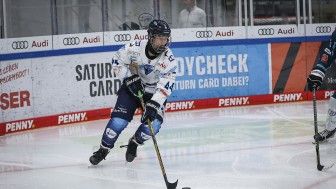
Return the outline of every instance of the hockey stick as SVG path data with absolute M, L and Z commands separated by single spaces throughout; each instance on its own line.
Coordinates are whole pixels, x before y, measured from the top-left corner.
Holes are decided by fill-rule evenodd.
M 167 187 L 167 189 L 176 189 L 178 181 L 178 180 L 174 183 L 170 183 L 167 178 L 167 177 L 163 163 L 159 150 L 158 146 L 154 132 L 152 125 L 152 124 L 149 118 L 146 120 L 151 132 L 152 138 L 156 152 L 159 162 L 162 173 Z M 142 97 L 144 95 L 140 92 L 142 91 L 138 91 L 138 97 L 141 103 L 141 106 L 144 111 L 145 106 L 144 101 Z M 139 65 L 136 63 L 133 62 L 129 65 L 132 66 L 137 70 L 135 71 L 139 72 Z
M 331 168 L 334 164 L 333 162 L 330 166 L 325 166 L 321 165 L 320 161 L 319 146 L 319 140 L 315 139 L 316 156 L 317 164 L 317 169 L 320 171 L 325 171 Z M 314 118 L 314 122 L 315 136 L 319 135 L 318 134 L 317 117 L 316 99 L 316 86 L 314 86 L 313 89 L 313 104 Z

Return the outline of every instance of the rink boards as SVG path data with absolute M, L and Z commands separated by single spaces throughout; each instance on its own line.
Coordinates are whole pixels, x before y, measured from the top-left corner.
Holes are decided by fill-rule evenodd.
M 197 29 L 177 29 L 172 31 L 172 50 L 178 63 L 177 78 L 173 93 L 168 100 L 167 111 L 176 111 L 223 107 L 277 103 L 310 100 L 311 96 L 305 89 L 307 75 L 318 59 L 318 53 L 332 31 L 320 32 L 321 27 L 326 29 L 336 27 L 332 24 L 326 25 L 309 25 L 305 28 L 301 25 L 240 27 Z M 0 41 L 1 54 L 0 77 L 0 106 L 1 110 L 0 125 L 0 135 L 38 128 L 108 118 L 117 97 L 116 93 L 120 86 L 121 81 L 115 78 L 111 70 L 110 58 L 115 51 L 128 41 L 146 39 L 146 31 L 122 31 L 112 32 L 31 37 L 26 38 L 4 39 Z M 324 84 L 318 94 L 318 99 L 325 99 L 329 97 L 334 86 L 335 78 L 332 74 L 327 74 Z

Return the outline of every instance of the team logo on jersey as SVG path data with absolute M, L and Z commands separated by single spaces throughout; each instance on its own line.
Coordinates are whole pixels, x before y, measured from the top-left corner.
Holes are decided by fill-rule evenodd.
M 149 73 L 153 72 L 153 67 L 150 65 L 144 65 L 144 70 L 146 75 L 151 74 Z
M 139 57 L 140 55 L 140 53 L 135 51 L 130 51 L 129 54 L 130 56 L 135 57 Z
M 321 61 L 325 63 L 329 62 L 328 61 L 328 55 L 324 54 L 323 54 L 321 58 Z
M 159 66 L 164 69 L 166 69 L 166 65 L 164 63 L 163 61 L 163 63 L 159 63 Z

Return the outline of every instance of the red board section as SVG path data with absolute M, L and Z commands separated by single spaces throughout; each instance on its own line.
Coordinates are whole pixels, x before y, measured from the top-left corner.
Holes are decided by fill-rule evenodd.
M 189 100 L 185 101 L 171 102 L 167 103 L 167 112 L 184 111 L 203 109 L 212 108 L 222 108 L 238 106 L 284 103 L 293 102 L 305 101 L 312 100 L 312 92 L 302 92 L 300 93 L 270 94 L 268 95 L 244 96 L 237 97 L 219 98 L 208 99 L 198 100 Z M 43 117 L 39 117 L 11 122 L 0 123 L 0 135 L 3 135 L 11 133 L 20 132 L 35 129 L 54 126 L 59 126 L 63 125 L 109 118 L 112 110 L 111 108 L 105 108 L 103 109 L 91 110 L 64 114 L 54 115 Z M 317 91 L 317 100 L 323 100 L 328 99 L 333 93 L 333 91 Z M 138 115 L 141 112 L 137 112 Z

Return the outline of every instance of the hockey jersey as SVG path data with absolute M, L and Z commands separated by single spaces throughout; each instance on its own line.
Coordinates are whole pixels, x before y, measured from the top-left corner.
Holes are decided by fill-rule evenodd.
M 117 77 L 123 81 L 126 77 L 130 77 L 131 75 L 138 74 L 143 82 L 145 88 L 145 92 L 154 94 L 153 95 L 152 99 L 162 105 L 171 93 L 173 89 L 175 82 L 177 63 L 171 50 L 168 48 L 162 53 L 152 60 L 147 58 L 145 51 L 146 49 L 147 41 L 146 40 L 142 41 L 135 41 L 131 43 L 127 44 L 118 50 L 113 56 L 112 60 L 112 64 L 113 70 Z M 131 62 L 138 64 L 139 68 L 138 70 L 130 67 Z
M 323 50 L 320 54 L 320 59 L 317 64 L 316 67 L 325 73 L 325 72 L 331 65 L 336 58 L 336 27 L 335 29 L 331 36 L 328 44 Z

